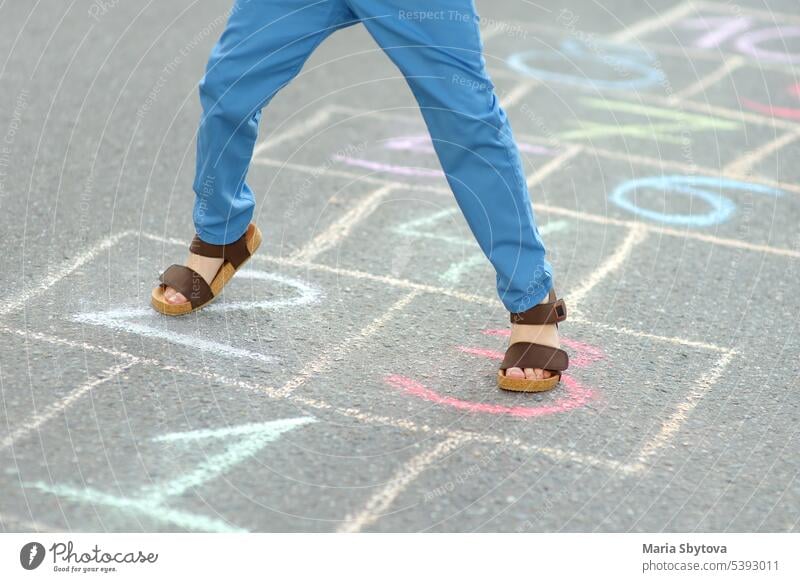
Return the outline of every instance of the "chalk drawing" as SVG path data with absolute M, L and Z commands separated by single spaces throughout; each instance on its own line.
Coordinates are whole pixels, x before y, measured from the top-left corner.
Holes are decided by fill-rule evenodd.
M 76 314 L 72 319 L 77 322 L 106 327 L 151 338 L 157 338 L 221 356 L 233 358 L 248 358 L 263 362 L 270 362 L 273 358 L 266 354 L 232 346 L 193 335 L 188 335 L 175 332 L 168 328 L 163 317 L 150 308 L 121 308 L 98 312 Z M 290 288 L 297 292 L 294 296 L 254 301 L 234 301 L 226 302 L 223 298 L 203 309 L 204 314 L 225 313 L 233 311 L 274 310 L 316 303 L 321 297 L 321 291 L 300 280 L 283 276 L 278 274 L 249 269 L 245 269 L 236 274 L 239 280 L 247 278 L 259 281 L 271 281 Z
M 415 166 L 407 166 L 394 164 L 340 154 L 335 154 L 333 159 L 346 165 L 363 168 L 374 172 L 385 173 L 406 177 L 425 178 L 443 178 L 446 174 L 440 169 L 433 169 Z M 425 134 L 414 135 L 390 138 L 383 143 L 383 147 L 390 150 L 403 151 L 428 155 L 436 153 L 429 135 Z M 553 156 L 557 153 L 554 149 L 535 144 L 518 143 L 518 148 L 520 152 L 541 156 Z
M 596 397 L 595 391 L 587 387 L 565 372 L 561 381 L 566 389 L 554 403 L 535 406 L 512 406 L 470 401 L 440 394 L 417 381 L 403 375 L 389 375 L 384 379 L 387 384 L 402 391 L 407 394 L 436 404 L 470 412 L 512 416 L 522 418 L 533 418 L 555 414 L 579 408 Z M 605 357 L 601 349 L 581 342 L 564 338 L 560 343 L 576 352 L 571 358 L 571 366 L 577 368 L 586 367 Z M 496 350 L 459 346 L 457 350 L 472 355 L 502 361 L 504 354 Z M 510 329 L 492 329 L 483 331 L 484 335 L 495 336 L 510 336 Z
M 784 50 L 768 50 L 761 46 L 770 41 L 776 41 L 777 46 L 786 47 L 787 40 L 800 37 L 800 27 L 794 26 L 769 26 L 755 29 L 756 23 L 751 19 L 744 17 L 708 17 L 704 17 L 688 19 L 682 22 L 682 26 L 687 29 L 700 30 L 705 32 L 692 43 L 699 48 L 713 49 L 722 47 L 727 43 L 731 44 L 736 50 L 755 59 L 785 63 L 793 63 L 800 62 L 800 53 L 790 53 Z
M 604 137 L 620 136 L 668 143 L 681 144 L 685 143 L 687 131 L 697 132 L 702 131 L 730 131 L 740 129 L 741 123 L 707 115 L 686 113 L 672 109 L 644 105 L 623 101 L 586 97 L 578 101 L 595 110 L 603 110 L 615 113 L 623 113 L 644 117 L 647 123 L 635 124 L 623 124 L 615 117 L 615 122 L 610 124 L 586 121 L 570 121 L 580 128 L 561 132 L 556 137 L 566 140 L 594 140 Z M 653 120 L 664 120 L 659 122 Z
M 774 117 L 795 120 L 800 120 L 800 109 L 787 107 L 776 106 L 760 103 L 749 99 L 743 98 L 741 101 L 743 105 L 754 111 Z M 800 99 L 800 83 L 792 84 L 787 88 L 787 92 L 795 99 Z
M 217 429 L 207 429 L 163 435 L 152 440 L 164 443 L 187 443 L 209 440 L 219 440 L 225 443 L 232 441 L 223 452 L 205 458 L 195 469 L 164 482 L 144 486 L 131 497 L 113 495 L 91 488 L 79 488 L 68 485 L 50 484 L 43 481 L 24 483 L 24 487 L 55 495 L 62 500 L 105 506 L 190 530 L 216 532 L 243 532 L 248 531 L 221 520 L 170 507 L 167 503 L 193 491 L 224 474 L 244 461 L 253 457 L 270 443 L 279 439 L 284 433 L 316 421 L 310 417 L 298 417 L 260 423 L 255 423 Z
M 558 50 L 533 50 L 511 54 L 506 63 L 514 70 L 540 80 L 556 82 L 598 90 L 606 89 L 629 90 L 643 89 L 661 84 L 665 81 L 665 75 L 655 64 L 653 58 L 648 54 L 640 50 L 611 43 L 598 43 L 594 46 L 590 47 L 571 38 L 563 42 Z M 553 62 L 575 67 L 585 66 L 591 72 L 603 66 L 611 74 L 621 78 L 592 78 L 580 73 L 574 74 L 540 68 L 534 65 Z
M 398 225 L 393 230 L 400 235 L 410 238 L 436 240 L 449 244 L 474 248 L 476 244 L 473 238 L 442 234 L 443 224 L 459 216 L 461 211 L 457 208 L 448 208 Z M 443 283 L 456 284 L 470 271 L 476 267 L 486 264 L 486 257 L 480 252 L 475 252 L 464 260 L 452 263 L 439 278 Z M 570 227 L 571 223 L 566 220 L 552 220 L 539 228 L 540 234 L 544 236 L 552 233 L 564 231 Z
M 707 49 L 717 48 L 735 36 L 749 29 L 753 25 L 753 21 L 749 18 L 745 17 L 727 16 L 705 16 L 697 18 L 689 18 L 681 21 L 680 26 L 685 29 L 694 30 L 699 30 L 705 32 L 692 43 L 697 47 Z
M 763 185 L 721 178 L 683 175 L 662 175 L 635 179 L 624 182 L 611 193 L 610 200 L 619 207 L 640 216 L 666 224 L 699 227 L 718 224 L 728 221 L 735 211 L 737 204 L 721 194 L 723 190 L 734 190 L 774 196 L 782 196 L 783 192 Z M 712 208 L 704 214 L 670 214 L 640 207 L 630 198 L 630 194 L 643 189 L 661 190 L 664 194 L 673 193 L 689 196 L 693 203 L 696 198 L 708 204 Z

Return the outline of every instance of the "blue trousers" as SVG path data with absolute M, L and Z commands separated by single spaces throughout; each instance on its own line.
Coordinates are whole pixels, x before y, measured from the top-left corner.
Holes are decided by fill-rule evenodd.
M 520 158 L 506 115 L 500 106 L 486 70 L 475 7 L 472 0 L 317 0 L 236 0 L 226 28 L 212 52 L 199 92 L 203 111 L 197 138 L 194 221 L 198 237 L 211 244 L 224 244 L 236 240 L 245 232 L 254 212 L 254 195 L 246 180 L 263 107 L 296 76 L 314 49 L 336 30 L 361 22 L 405 77 L 419 105 L 447 180 L 477 242 L 496 270 L 498 295 L 509 312 L 521 312 L 542 301 L 552 286 L 551 267 L 545 258 L 545 249 L 535 223 Z

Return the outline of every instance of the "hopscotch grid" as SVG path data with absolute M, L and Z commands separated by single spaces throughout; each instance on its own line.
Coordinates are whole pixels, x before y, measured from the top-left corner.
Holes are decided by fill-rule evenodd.
M 643 19 L 637 22 L 627 26 L 615 33 L 610 38 L 611 41 L 620 43 L 629 42 L 642 36 L 663 29 L 696 9 L 694 0 L 683 0 L 685 1 L 664 12 L 658 13 L 652 17 Z
M 716 62 L 722 61 L 728 58 L 741 57 L 744 65 L 761 70 L 766 69 L 783 73 L 794 74 L 796 67 L 795 63 L 782 63 L 778 61 L 760 60 L 744 54 L 723 48 L 718 47 L 713 49 L 675 44 L 668 44 L 660 41 L 636 39 L 631 46 L 640 47 L 648 52 L 686 58 L 699 59 Z M 547 34 L 563 39 L 566 29 L 554 25 L 528 21 L 508 20 L 509 24 L 520 27 L 527 32 Z M 519 75 L 505 68 L 498 68 L 494 61 L 487 61 L 489 66 L 492 76 L 519 80 Z M 615 43 L 616 34 L 604 38 L 609 42 Z M 622 89 L 607 89 L 614 93 L 625 93 Z M 800 24 L 800 17 L 793 15 L 794 20 Z M 785 13 L 776 13 L 781 14 L 781 18 L 786 17 Z M 596 36 L 600 40 L 600 34 Z M 658 30 L 654 28 L 651 32 Z
M 409 508 L 402 508 L 388 511 L 399 495 L 404 491 L 424 472 L 433 464 L 447 455 L 456 448 L 471 441 L 461 436 L 449 437 L 427 450 L 409 460 L 391 477 L 383 488 L 370 497 L 362 509 L 352 515 L 348 515 L 338 529 L 339 533 L 357 533 L 386 515 L 403 511 Z
M 148 359 L 146 360 L 132 354 L 126 354 L 123 352 L 114 351 L 115 355 L 129 357 L 130 361 L 126 366 L 130 366 L 135 363 L 152 364 L 164 370 L 170 369 L 187 373 L 196 373 L 190 370 L 186 370 L 156 360 Z M 443 290 L 432 286 L 424 286 L 425 288 L 414 291 L 401 300 L 397 305 L 400 310 L 410 303 L 416 296 L 418 292 L 428 291 L 437 293 Z M 158 235 L 154 235 L 145 233 L 139 233 L 140 235 L 151 240 L 159 241 L 171 244 L 182 245 L 183 241 L 176 239 L 166 239 Z M 291 396 L 291 389 L 287 390 L 288 384 L 279 390 L 268 390 L 267 394 L 274 398 L 286 398 Z M 697 347 L 699 343 L 683 340 L 680 338 L 659 338 L 650 334 L 638 333 L 632 334 L 641 337 L 649 337 L 655 339 L 664 339 L 674 343 L 677 341 L 684 344 L 690 344 Z M 326 266 L 322 265 L 315 265 L 311 263 L 299 261 L 290 261 L 277 259 L 272 259 L 273 262 L 279 262 L 285 264 L 290 264 L 312 268 L 326 268 Z M 622 245 L 632 247 L 636 243 L 640 242 L 638 239 L 640 232 L 631 230 L 631 234 Z M 625 471 L 636 471 L 641 470 L 638 463 L 631 466 L 627 466 L 623 464 L 614 465 L 614 468 Z M 569 452 L 550 450 L 549 454 L 558 458 L 571 458 Z M 495 301 L 478 297 L 471 297 L 467 300 L 474 300 L 477 298 L 480 303 L 493 305 Z M 596 324 L 579 316 L 577 323 L 583 323 L 591 325 Z M 699 346 L 702 347 L 712 347 L 722 352 L 726 349 L 709 343 L 708 346 Z M 229 383 L 231 380 L 214 375 L 215 379 L 220 381 Z M 598 268 L 607 274 L 610 272 L 605 264 Z M 589 460 L 589 464 L 602 464 L 606 461 Z M 11 330 L 19 335 L 27 335 L 26 331 L 18 330 Z M 39 334 L 33 339 L 44 339 L 48 337 L 43 334 Z M 631 333 L 623 328 L 615 328 L 621 333 Z M 475 433 L 466 433 L 473 436 L 471 438 L 481 438 L 486 435 L 475 436 Z M 417 287 L 417 285 L 405 280 L 403 283 Z M 414 423 L 403 423 L 404 426 L 411 428 Z M 74 342 L 76 345 L 87 346 L 85 342 L 82 343 Z M 449 436 L 453 436 L 453 433 L 446 431 L 443 433 Z M 338 408 L 327 405 L 324 407 L 336 410 Z M 327 268 L 340 273 L 341 269 Z M 304 403 L 312 405 L 315 403 L 308 400 Z M 69 340 L 58 339 L 59 344 Z M 258 388 L 259 392 L 264 392 L 264 388 Z M 371 274 L 361 273 L 365 277 Z M 583 458 L 583 462 L 587 462 L 585 457 L 578 457 Z M 271 260 L 262 256 L 261 258 L 265 260 Z M 598 283 L 599 279 L 592 284 Z M 108 351 L 106 348 L 102 351 Z M 521 445 L 525 443 L 518 443 Z
M 46 277 L 44 281 L 30 291 L 23 293 L 23 297 L 12 303 L 7 303 L 0 307 L 0 317 L 9 313 L 34 297 L 45 292 L 85 263 L 94 258 L 93 252 L 98 253 L 118 242 L 121 238 L 130 234 L 137 234 L 130 231 L 124 231 L 101 241 L 98 246 L 81 256 L 77 261 L 63 269 L 58 270 L 53 274 Z M 689 399 L 683 409 L 679 408 L 676 414 L 680 416 L 681 423 L 675 428 L 671 428 L 666 439 L 657 440 L 664 432 L 659 433 L 651 442 L 642 447 L 637 463 L 625 465 L 615 461 L 611 464 L 617 470 L 625 472 L 636 472 L 646 469 L 645 460 L 668 442 L 669 438 L 678 432 L 686 418 L 686 406 L 690 412 L 695 407 L 704 394 L 710 391 L 725 366 L 723 363 L 720 367 L 720 373 L 711 381 L 705 383 L 705 390 L 698 396 L 696 391 L 692 393 L 694 397 Z M 473 433 L 460 433 L 446 432 L 447 437 L 455 442 L 477 441 L 483 442 L 486 436 Z M 566 458 L 580 462 L 587 462 L 587 458 L 581 455 L 573 458 L 574 453 L 569 451 L 559 451 L 555 449 L 549 449 L 549 455 L 562 459 Z M 114 351 L 115 355 L 124 355 L 131 359 L 128 363 L 117 367 L 121 371 L 129 368 L 138 363 L 145 364 L 150 364 L 151 360 L 146 360 L 134 355 Z M 403 309 L 407 305 L 420 293 L 429 289 L 414 290 L 404 298 L 405 302 L 399 309 Z M 568 150 L 570 158 L 581 152 L 584 148 L 573 145 L 571 150 Z M 385 185 L 389 188 L 398 187 L 409 188 L 408 184 L 389 182 Z M 289 398 L 292 392 L 278 391 L 276 398 Z M 635 223 L 638 229 L 636 233 L 647 233 L 649 229 L 641 226 L 641 223 Z M 604 464 L 609 460 L 601 459 L 599 460 L 589 460 L 589 464 Z M 54 415 L 42 417 L 36 428 L 46 422 Z M 732 358 L 734 351 L 728 350 L 721 358 Z M 529 83 L 526 89 L 519 94 L 523 95 L 536 84 Z M 16 333 L 22 333 L 28 336 L 28 331 L 12 330 Z M 324 123 L 328 117 L 320 116 L 320 123 Z M 542 452 L 547 449 L 532 447 L 535 451 Z M 563 161 L 555 166 L 552 172 L 562 165 Z M 300 263 L 310 266 L 309 262 L 300 261 Z M 405 285 L 415 285 L 411 282 L 405 281 Z M 43 334 L 33 338 L 41 339 Z M 259 154 L 266 148 L 258 149 Z M 157 363 L 163 369 L 167 369 L 162 365 Z M 81 397 L 79 393 L 74 400 Z M 292 137 L 291 130 L 287 134 Z M 193 373 L 189 369 L 186 373 Z M 327 406 L 334 409 L 338 407 Z M 519 444 L 525 446 L 525 442 Z M 85 342 L 80 345 L 86 346 Z M 585 320 L 584 323 L 591 323 Z M 631 233 L 635 232 L 631 228 Z M 676 418 L 675 414 L 672 419 Z
M 770 10 L 766 11 L 747 6 L 743 6 L 737 3 L 730 4 L 723 2 L 716 2 L 712 0 L 692 0 L 698 8 L 705 8 L 719 10 L 729 12 L 733 14 L 747 14 L 768 20 L 773 23 L 777 20 L 782 21 L 792 22 L 800 25 L 800 17 L 796 14 Z
M 738 55 L 725 59 L 721 65 L 716 69 L 689 86 L 668 97 L 669 101 L 676 104 L 688 99 L 699 93 L 703 93 L 707 89 L 711 87 L 716 83 L 730 76 L 736 70 L 745 65 L 745 59 Z
M 333 405 L 325 401 L 271 387 L 233 378 L 205 369 L 192 369 L 154 358 L 140 358 L 131 354 L 126 354 L 132 359 L 137 358 L 131 365 L 151 366 L 163 371 L 185 374 L 264 395 L 272 399 L 289 401 L 299 405 L 318 410 L 325 410 L 367 424 L 396 427 L 410 431 L 451 438 L 465 439 L 482 444 L 499 444 L 528 452 L 541 454 L 556 461 L 568 461 L 624 474 L 636 474 L 649 469 L 644 461 L 655 452 L 668 444 L 669 440 L 656 435 L 630 454 L 636 461 L 631 463 L 557 448 L 532 445 L 517 438 L 481 432 L 433 427 L 406 419 L 368 413 L 356 408 L 349 408 Z M 696 407 L 705 394 L 711 390 L 725 368 L 718 363 L 719 373 L 710 381 L 702 377 L 698 378 L 698 383 L 703 384 L 702 390 L 694 389 L 690 411 Z M 48 343 L 64 344 L 65 338 L 39 333 L 36 339 Z M 721 351 L 720 360 L 728 360 L 738 352 L 716 346 L 714 351 Z M 678 424 L 673 421 L 670 436 L 677 434 L 681 423 L 689 417 L 684 411 Z M 81 348 L 105 352 L 103 347 L 81 342 Z M 677 403 L 673 418 L 688 405 L 682 401 Z M 663 339 L 644 332 L 636 335 L 656 340 Z M 612 326 L 605 326 L 611 331 L 620 331 Z M 2 330 L 23 334 L 22 330 Z M 699 348 L 708 349 L 706 345 L 695 345 Z M 574 323 L 587 323 L 578 321 Z
M 535 211 L 574 218 L 578 220 L 628 228 L 640 226 L 651 233 L 701 241 L 709 244 L 796 258 L 800 258 L 800 251 L 756 243 L 750 243 L 703 233 L 650 224 L 628 219 L 615 218 L 589 212 L 584 212 L 547 204 L 533 203 Z M 611 159 L 628 160 L 633 163 L 694 173 L 698 172 L 713 175 L 719 171 L 713 172 L 709 169 L 640 156 L 623 154 L 609 150 L 576 146 L 584 155 L 594 154 Z M 452 196 L 450 189 L 442 186 L 407 184 L 388 179 L 370 177 L 360 177 L 362 181 L 404 189 L 422 190 L 443 195 Z M 746 179 L 754 183 L 800 193 L 800 186 L 796 186 L 749 176 L 726 176 L 731 179 Z M 314 168 L 287 164 L 276 160 L 265 160 L 259 162 L 301 172 L 310 172 Z M 528 178 L 532 185 L 543 178 L 534 176 Z M 347 178 L 360 178 L 357 174 L 347 172 Z M 345 172 L 336 171 L 333 175 L 340 175 Z
M 654 158 L 627 152 L 613 152 L 618 159 L 634 162 L 641 160 L 643 164 L 658 165 L 665 167 L 674 167 L 690 173 L 702 172 L 711 175 L 720 175 L 733 179 L 747 178 L 752 182 L 780 188 L 795 193 L 800 193 L 800 186 L 772 180 L 768 178 L 746 174 L 724 174 L 720 168 L 712 168 L 666 159 Z M 793 132 L 800 131 L 798 124 L 774 118 L 770 118 L 742 111 L 723 109 L 707 104 L 684 101 L 683 104 L 693 111 L 705 114 L 714 114 L 739 122 L 750 122 Z M 518 133 L 518 139 L 551 146 L 565 150 L 577 148 L 582 152 L 596 152 L 602 155 L 611 154 L 609 150 L 590 144 L 560 140 L 524 133 Z M 354 179 L 361 175 L 344 170 L 334 170 L 326 168 L 321 172 L 316 168 L 300 164 L 286 163 L 278 160 L 263 158 L 254 159 L 254 163 L 278 167 L 285 166 L 296 171 L 321 173 L 330 172 L 330 175 Z M 335 105 L 331 108 L 345 115 L 350 115 L 354 118 L 365 117 L 409 121 L 406 114 L 392 110 L 385 110 L 365 112 L 345 106 Z M 674 107 L 666 97 L 641 95 L 641 100 L 665 107 Z M 446 186 L 418 185 L 426 190 L 452 194 Z M 377 178 L 369 177 L 376 183 L 410 185 L 387 179 L 382 182 Z

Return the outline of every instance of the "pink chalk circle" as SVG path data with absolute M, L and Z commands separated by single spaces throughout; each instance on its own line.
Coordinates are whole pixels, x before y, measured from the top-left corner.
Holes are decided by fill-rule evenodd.
M 778 39 L 785 44 L 786 39 L 800 37 L 800 27 L 792 26 L 787 27 L 774 27 L 762 29 L 747 33 L 740 36 L 736 42 L 736 46 L 738 50 L 753 57 L 760 59 L 791 63 L 796 62 L 800 62 L 800 54 L 777 51 L 767 50 L 759 48 L 761 44 L 769 40 Z
M 594 392 L 584 386 L 571 376 L 564 374 L 561 381 L 564 385 L 565 390 L 561 397 L 552 404 L 536 406 L 510 406 L 470 401 L 442 395 L 412 379 L 401 375 L 390 375 L 385 378 L 386 383 L 412 396 L 437 404 L 475 413 L 485 413 L 499 415 L 505 415 L 522 418 L 533 418 L 560 413 L 582 407 L 595 397 Z

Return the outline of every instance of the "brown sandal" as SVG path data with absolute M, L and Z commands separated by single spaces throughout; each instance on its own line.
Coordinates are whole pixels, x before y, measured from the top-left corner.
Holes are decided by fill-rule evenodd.
M 214 258 L 223 258 L 224 261 L 210 285 L 195 271 L 189 267 L 175 264 L 166 269 L 159 277 L 161 284 L 152 290 L 151 305 L 160 313 L 173 316 L 188 314 L 210 303 L 221 293 L 222 289 L 244 263 L 248 260 L 261 244 L 262 234 L 255 224 L 250 224 L 245 234 L 235 242 L 224 245 L 212 245 L 195 236 L 190 246 L 190 252 L 197 255 Z M 164 294 L 166 287 L 172 287 L 190 300 L 176 305 L 165 300 Z
M 568 354 L 561 349 L 529 342 L 517 342 L 510 345 L 498 372 L 497 382 L 500 388 L 513 391 L 536 392 L 549 390 L 556 386 L 561 378 L 561 372 L 567 369 L 569 364 Z M 563 299 L 556 299 L 555 292 L 551 289 L 548 303 L 539 304 L 524 312 L 511 314 L 510 321 L 515 324 L 535 325 L 556 324 L 567 319 L 566 306 Z M 544 379 L 510 378 L 505 375 L 506 369 L 515 367 L 522 368 L 537 368 L 549 371 L 554 375 Z

